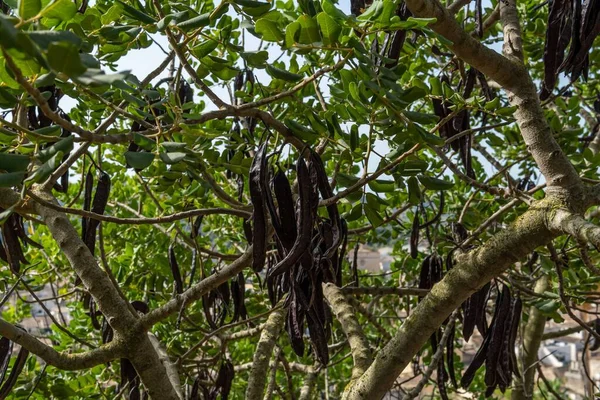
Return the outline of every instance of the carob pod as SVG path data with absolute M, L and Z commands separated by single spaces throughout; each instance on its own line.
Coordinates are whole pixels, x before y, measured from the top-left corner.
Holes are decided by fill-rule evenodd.
M 461 137 L 451 143 L 455 149 L 454 143 L 457 143 L 460 158 L 464 168 L 468 177 L 475 179 L 475 174 L 472 165 L 472 158 L 471 154 L 472 142 L 472 135 L 470 134 Z M 469 115 L 469 111 L 465 109 L 461 111 L 454 117 L 452 122 L 454 130 L 458 134 L 466 130 L 470 129 Z M 469 98 L 471 96 L 477 76 L 477 71 L 472 67 L 468 70 L 465 82 L 463 94 L 463 98 Z
M 106 173 L 102 171 L 99 177 L 98 182 L 92 203 L 91 212 L 102 215 L 104 213 L 108 200 L 111 185 L 110 180 L 110 176 Z M 93 255 L 95 252 L 96 230 L 101 221 L 89 218 L 86 223 L 86 232 L 84 242 Z
M 274 277 L 288 270 L 299 261 L 310 245 L 313 234 L 313 225 L 314 219 L 313 210 L 315 209 L 314 200 L 314 189 L 311 180 L 308 168 L 301 155 L 297 162 L 297 168 L 298 190 L 299 195 L 298 204 L 299 216 L 297 224 L 298 234 L 293 246 L 285 257 L 269 271 L 268 277 Z
M 247 319 L 247 311 L 245 305 L 245 279 L 243 273 L 244 272 L 240 272 L 237 277 L 231 281 L 231 295 L 233 303 L 234 311 L 233 317 L 231 322 L 237 322 L 241 318 L 242 320 Z
M 285 174 L 281 169 L 278 169 L 273 178 L 273 186 L 275 197 L 277 201 L 277 212 L 280 223 L 280 230 L 276 232 L 278 238 L 281 242 L 286 250 L 290 250 L 294 243 L 297 237 L 296 216 L 295 214 L 293 197 L 290 183 Z
M 304 328 L 305 313 L 299 306 L 295 291 L 293 289 L 289 298 L 288 312 L 286 322 L 286 328 L 293 350 L 298 356 L 303 357 L 304 355 L 305 348 L 303 336 Z
M 252 217 L 253 227 L 252 235 L 253 255 L 252 269 L 256 272 L 260 272 L 264 267 L 266 257 L 267 243 L 267 219 L 265 209 L 264 194 L 262 193 L 261 186 L 267 172 L 266 154 L 267 144 L 267 140 L 265 140 L 256 153 L 251 165 L 249 183 L 251 200 L 253 207 L 253 213 Z
M 486 396 L 490 396 L 497 387 L 499 383 L 504 383 L 504 377 L 501 372 L 500 357 L 503 350 L 504 339 L 506 332 L 506 322 L 511 302 L 509 289 L 504 285 L 502 291 L 497 300 L 498 315 L 490 329 L 489 337 L 490 341 L 487 350 L 486 359 L 485 382 L 487 387 Z
M 473 380 L 478 369 L 483 365 L 486 360 L 487 353 L 490 342 L 491 335 L 486 335 L 481 345 L 475 355 L 475 356 L 461 378 L 461 386 L 466 389 L 468 388 Z M 493 325 L 498 316 L 499 308 L 497 303 L 492 320 L 491 324 Z
M 452 329 L 448 338 L 446 345 L 446 359 L 449 375 L 450 380 L 455 390 L 458 389 L 458 384 L 456 378 L 455 370 L 454 365 L 454 342 L 456 329 L 456 325 L 453 325 Z
M 212 398 L 216 399 L 219 392 L 222 400 L 227 400 L 231 389 L 233 380 L 235 376 L 234 366 L 229 360 L 225 360 L 221 365 L 217 377 L 212 393 L 213 397 Z
M 416 259 L 418 256 L 419 231 L 420 224 L 418 213 L 420 212 L 416 208 L 415 212 L 412 225 L 409 246 L 410 244 L 410 252 L 411 258 Z
M 84 196 L 83 211 L 90 211 L 91 207 L 93 187 L 94 183 L 94 177 L 90 167 L 87 172 L 84 184 Z M 82 217 L 82 239 L 85 240 L 89 218 L 85 217 Z
M 22 249 L 15 231 L 10 225 L 8 219 L 2 226 L 1 232 L 2 230 L 3 243 L 5 252 L 9 266 L 12 272 L 16 275 L 18 275 L 20 271 L 20 263 L 28 264 L 23 254 Z
M 468 342 L 476 326 L 477 327 L 481 335 L 485 336 L 487 332 L 486 309 L 488 296 L 490 287 L 490 283 L 489 282 L 479 290 L 473 294 L 462 304 L 463 314 L 463 338 Z
M 7 338 L 1 336 L 0 341 L 0 384 L 2 384 L 8 368 L 13 349 L 13 342 Z
M 203 219 L 204 215 L 199 215 L 201 216 L 196 217 L 192 225 L 192 228 L 190 232 L 190 237 L 191 239 L 195 239 L 198 235 L 200 231 L 201 226 Z
M 22 346 L 17 356 L 17 358 L 13 365 L 10 373 L 8 377 L 5 381 L 0 388 L 0 400 L 6 399 L 17 382 L 18 377 L 22 371 L 24 367 L 28 357 L 29 351 Z
M 173 242 L 169 247 L 169 255 L 168 253 L 169 265 L 173 276 L 175 287 L 175 292 L 178 294 L 183 294 L 183 282 L 179 266 L 176 257 Z
M 311 165 L 314 169 L 317 181 L 317 185 L 322 198 L 324 200 L 334 197 L 334 194 L 330 184 L 322 161 L 318 153 L 311 151 L 310 155 Z M 333 238 L 333 242 L 329 248 L 324 252 L 323 257 L 330 258 L 339 246 L 342 240 L 341 229 L 341 220 L 337 206 L 335 203 L 334 204 L 327 206 L 328 215 L 331 222 Z

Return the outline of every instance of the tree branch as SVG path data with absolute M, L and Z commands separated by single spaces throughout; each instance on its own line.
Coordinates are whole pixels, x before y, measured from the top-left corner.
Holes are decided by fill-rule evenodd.
M 415 296 L 423 296 L 430 292 L 428 289 L 410 288 L 384 287 L 352 287 L 348 286 L 340 289 L 342 293 L 346 294 L 357 295 L 391 295 L 402 296 L 406 295 Z
M 352 380 L 359 378 L 365 372 L 372 362 L 372 354 L 368 342 L 356 317 L 355 311 L 344 296 L 340 289 L 332 283 L 323 284 L 323 293 L 341 325 L 344 332 L 348 340 L 353 358 L 354 364 L 352 371 Z
M 39 340 L 22 329 L 15 326 L 0 318 L 0 336 L 5 337 L 23 347 L 42 359 L 48 364 L 63 370 L 81 370 L 90 368 L 120 358 L 124 353 L 123 344 L 119 339 L 95 349 L 82 353 L 59 352 Z
M 153 325 L 164 319 L 170 315 L 178 312 L 183 307 L 188 307 L 195 301 L 199 299 L 205 294 L 214 289 L 229 279 L 235 276 L 246 267 L 250 265 L 252 254 L 252 247 L 249 247 L 247 251 L 236 260 L 225 267 L 209 276 L 183 293 L 177 296 L 165 304 L 151 311 L 147 314 L 141 317 L 138 323 L 142 330 L 147 330 Z
M 254 355 L 251 372 L 249 376 L 246 394 L 246 399 L 262 399 L 269 367 L 269 362 L 276 342 L 283 327 L 287 310 L 281 307 L 270 315 L 266 322 L 257 345 Z M 277 359 L 274 363 L 277 364 Z
M 370 367 L 346 392 L 345 399 L 367 399 L 380 398 L 393 386 L 396 379 L 431 335 L 444 321 L 469 296 L 490 280 L 504 271 L 513 263 L 526 257 L 533 249 L 550 241 L 557 234 L 546 227 L 546 215 L 549 210 L 556 207 L 556 199 L 547 198 L 534 205 L 511 225 L 491 238 L 487 243 L 467 253 L 456 256 L 456 264 L 419 304 L 398 330 L 391 341 L 378 353 Z

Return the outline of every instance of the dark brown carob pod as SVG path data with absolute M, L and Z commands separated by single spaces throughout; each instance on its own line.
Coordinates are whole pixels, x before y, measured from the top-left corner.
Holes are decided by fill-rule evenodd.
M 253 260 L 252 267 L 255 272 L 260 272 L 264 267 L 266 257 L 267 243 L 267 219 L 265 209 L 266 208 L 264 194 L 261 189 L 262 184 L 265 180 L 265 176 L 267 173 L 266 151 L 267 147 L 267 140 L 259 147 L 255 155 L 250 168 L 250 173 L 249 184 L 251 201 L 253 206 L 252 227 Z
M 16 360 L 12 366 L 11 372 L 6 380 L 0 388 L 0 400 L 4 400 L 11 392 L 14 386 L 16 385 L 18 377 L 22 371 L 29 355 L 29 351 L 22 346 L 17 356 Z
M 0 384 L 2 384 L 8 370 L 8 368 L 13 349 L 13 342 L 3 336 L 0 340 Z
M 110 182 L 110 176 L 106 173 L 102 171 L 98 179 L 98 182 L 92 203 L 91 210 L 94 213 L 102 215 L 105 211 L 106 205 L 107 205 L 110 192 L 111 183 Z M 96 231 L 101 221 L 89 218 L 86 223 L 86 230 L 84 240 L 84 242 L 93 255 L 95 253 Z
M 269 271 L 268 276 L 274 277 L 286 271 L 298 262 L 309 246 L 312 238 L 313 230 L 314 189 L 310 177 L 308 167 L 301 156 L 297 162 L 297 175 L 299 196 L 298 203 L 299 217 L 297 223 L 298 234 L 293 246 L 286 256 Z
M 173 276 L 175 288 L 175 293 L 179 294 L 183 293 L 183 282 L 179 266 L 177 261 L 173 244 L 169 245 L 168 255 L 169 265 Z

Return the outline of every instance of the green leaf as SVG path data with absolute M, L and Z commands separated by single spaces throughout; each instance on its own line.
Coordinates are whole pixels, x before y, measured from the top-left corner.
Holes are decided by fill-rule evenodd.
M 321 2 L 321 6 L 324 12 L 328 14 L 330 16 L 335 19 L 343 20 L 347 20 L 349 17 L 335 6 L 335 4 L 330 0 L 322 0 Z
M 19 0 L 18 5 L 18 11 L 19 17 L 25 20 L 28 20 L 34 17 L 38 14 L 42 7 L 40 0 Z
M 151 16 L 139 10 L 120 0 L 116 1 L 122 5 L 126 15 L 130 17 L 146 24 L 152 24 L 156 22 Z
M 76 77 L 81 75 L 88 69 L 82 64 L 78 48 L 73 44 L 65 42 L 54 42 L 49 45 L 48 50 L 48 61 L 52 69 L 57 72 L 62 72 L 71 77 Z
M 438 115 L 425 113 L 408 111 L 403 111 L 403 113 L 406 117 L 412 121 L 423 124 L 434 124 L 438 122 L 439 118 Z
M 213 39 L 209 39 L 191 49 L 192 53 L 199 59 L 201 59 L 208 55 L 219 46 L 219 42 Z
M 133 134 L 134 143 L 143 149 L 148 151 L 152 151 L 155 147 L 157 143 L 153 140 L 147 137 L 136 132 Z
M 48 18 L 57 19 L 61 21 L 67 21 L 74 17 L 77 12 L 77 7 L 72 0 L 55 0 L 40 11 L 40 16 Z
M 278 42 L 284 39 L 284 34 L 280 30 L 275 22 L 265 18 L 261 18 L 255 22 L 255 31 L 261 36 L 263 40 L 273 42 Z
M 329 45 L 337 43 L 340 34 L 342 29 L 338 23 L 330 16 L 326 12 L 322 12 L 317 15 L 317 22 L 321 31 L 322 40 L 325 45 Z
M 244 12 L 251 16 L 256 18 L 265 14 L 271 9 L 272 4 L 268 2 L 263 2 L 251 0 L 233 0 L 232 2 L 241 6 Z
M 407 181 L 409 196 L 409 203 L 410 203 L 414 205 L 420 204 L 419 203 L 421 199 L 421 191 L 418 183 L 416 178 L 414 176 L 410 176 Z
M 187 154 L 182 152 L 169 152 L 165 153 L 160 153 L 160 157 L 163 162 L 167 164 L 175 164 L 181 161 L 185 158 Z
M 321 40 L 318 24 L 314 18 L 308 15 L 301 15 L 297 20 L 301 27 L 300 31 L 300 35 L 298 39 L 299 43 L 304 44 L 310 44 L 322 41 Z
M 261 50 L 262 51 L 242 52 L 241 51 L 240 56 L 247 62 L 250 67 L 261 68 L 265 67 L 268 59 L 269 55 L 267 51 Z
M 421 183 L 426 188 L 432 190 L 446 190 L 451 189 L 454 185 L 454 183 L 440 179 L 432 177 L 425 176 L 423 175 L 419 175 L 418 178 Z
M 138 152 L 128 151 L 124 153 L 127 164 L 137 170 L 141 170 L 151 165 L 155 157 L 154 153 L 146 152 Z
M 6 16 L 0 13 L 0 45 L 3 47 L 9 49 L 18 47 L 18 35 L 19 31 L 13 27 L 15 26 L 10 19 Z
M 373 227 L 375 228 L 383 224 L 384 220 L 383 219 L 379 213 L 379 211 L 372 208 L 368 205 L 368 204 L 364 206 L 364 212 L 367 218 Z
M 368 184 L 369 188 L 375 192 L 385 193 L 386 192 L 394 192 L 396 189 L 395 183 L 394 181 L 382 180 L 373 180 L 375 181 L 370 181 Z
M 81 48 L 82 44 L 82 39 L 73 33 L 69 31 L 57 31 L 43 30 L 45 31 L 40 31 L 22 32 L 26 35 L 36 44 L 43 50 L 48 50 L 50 44 L 60 42 L 64 42 L 69 43 L 77 47 L 77 49 Z
M 494 113 L 501 116 L 512 116 L 516 110 L 517 108 L 517 106 L 509 106 L 507 107 L 502 107 L 492 111 L 496 112 Z
M 17 103 L 18 105 L 18 99 L 7 90 L 5 88 L 1 87 L 0 88 L 0 107 L 3 108 L 13 108 Z
M 38 168 L 34 172 L 34 173 L 27 178 L 26 182 L 38 183 L 43 181 L 50 176 L 53 171 L 59 166 L 63 157 L 65 153 L 61 150 L 57 150 L 59 151 L 52 152 L 52 156 Z M 71 149 L 72 147 L 72 140 L 71 142 Z
M 26 171 L 30 162 L 30 157 L 26 155 L 19 154 L 5 153 L 0 153 L 0 170 L 8 172 L 15 172 Z
M 182 152 L 182 150 L 186 148 L 187 144 L 186 143 L 178 142 L 166 142 L 166 141 L 161 143 L 161 147 L 168 152 Z
M 298 42 L 300 30 L 301 30 L 301 26 L 299 22 L 296 21 L 291 23 L 286 27 L 285 38 L 285 44 L 287 48 L 291 48 L 295 44 Z
M 266 65 L 266 72 L 274 78 L 280 79 L 286 81 L 293 82 L 297 82 L 303 79 L 302 75 L 289 72 L 289 71 L 277 68 L 271 65 Z
M 69 136 L 55 143 L 51 146 L 44 149 L 40 150 L 37 157 L 41 162 L 45 162 L 49 160 L 56 154 L 59 152 L 66 153 L 70 152 L 73 148 L 74 136 Z
M 206 13 L 195 17 L 182 22 L 176 24 L 177 27 L 187 32 L 188 31 L 202 27 L 208 26 L 210 23 L 210 13 Z
M 295 136 L 303 140 L 311 143 L 317 140 L 319 136 L 316 132 L 309 128 L 293 120 L 289 119 L 284 120 L 286 126 L 290 129 Z
M 20 185 L 25 177 L 25 172 L 22 171 L 20 172 L 0 173 L 0 187 L 11 187 Z

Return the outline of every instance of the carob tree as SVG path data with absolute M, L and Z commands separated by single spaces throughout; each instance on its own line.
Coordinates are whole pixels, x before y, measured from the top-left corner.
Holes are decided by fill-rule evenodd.
M 556 391 L 538 366 L 538 349 L 544 339 L 584 330 L 583 381 L 590 398 L 596 390 L 589 376 L 589 354 L 600 347 L 600 325 L 594 315 L 597 302 L 600 184 L 598 177 L 600 138 L 600 97 L 598 84 L 600 0 L 492 2 L 413 0 L 263 2 L 254 0 L 208 1 L 129 1 L 0 0 L 0 271 L 0 398 L 114 398 L 142 399 L 313 398 L 322 394 L 345 399 L 416 398 L 427 385 L 443 400 L 464 391 L 523 399 Z M 372 246 L 389 246 L 390 260 L 384 271 L 364 270 Z M 568 319 L 578 326 L 544 334 L 547 321 Z M 31 329 L 30 305 L 45 312 L 42 329 Z M 475 347 L 472 360 L 461 359 L 458 348 Z M 115 73 L 126 63 L 134 69 Z

